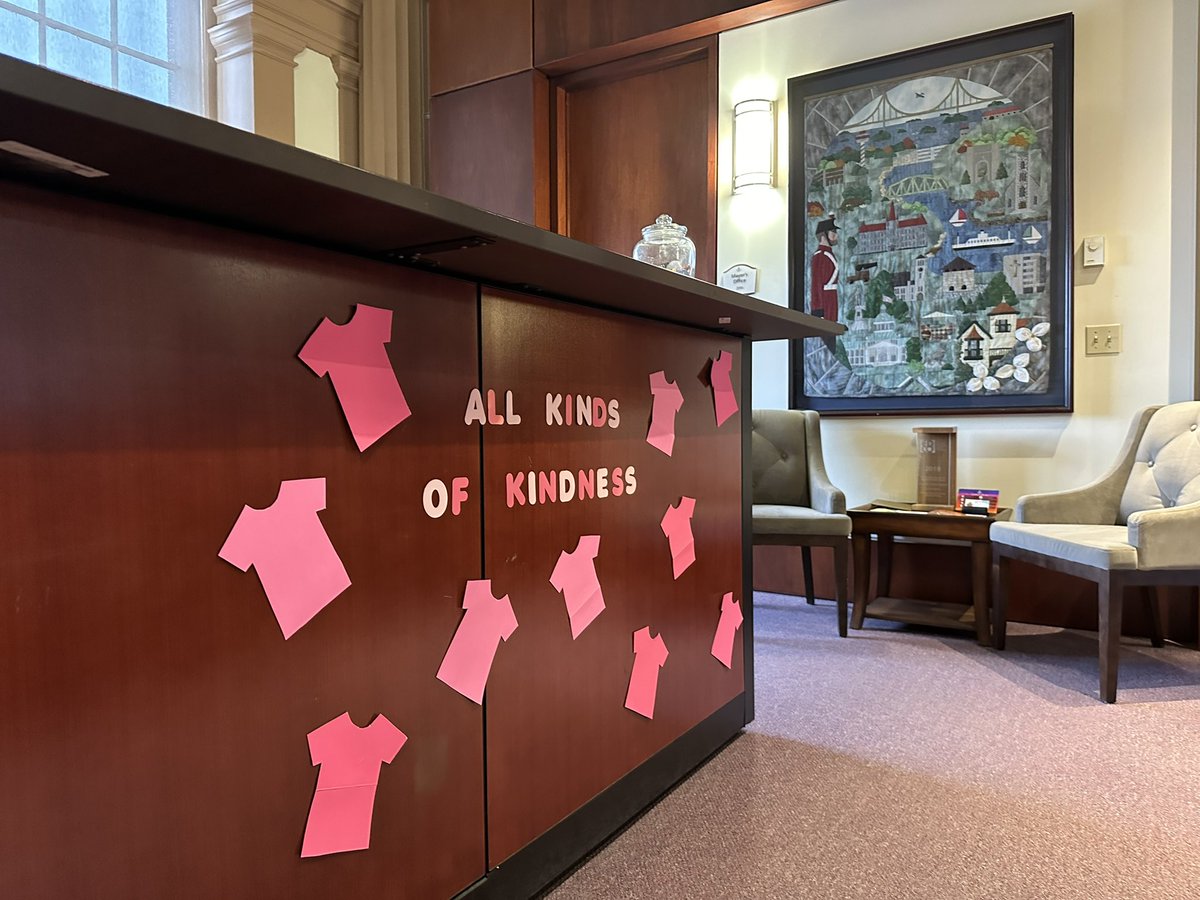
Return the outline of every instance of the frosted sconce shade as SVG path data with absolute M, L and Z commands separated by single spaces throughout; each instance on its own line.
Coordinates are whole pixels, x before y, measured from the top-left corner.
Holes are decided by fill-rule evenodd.
M 733 176 L 733 194 L 755 186 L 771 186 L 774 180 L 775 142 L 774 103 L 770 100 L 753 99 L 742 101 L 734 105 Z

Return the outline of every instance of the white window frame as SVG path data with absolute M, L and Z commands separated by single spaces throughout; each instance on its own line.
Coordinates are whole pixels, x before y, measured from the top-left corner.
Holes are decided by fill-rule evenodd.
M 161 0 L 167 7 L 171 31 L 169 44 L 171 58 L 165 60 L 121 44 L 118 39 L 118 0 L 109 0 L 111 8 L 109 33 L 105 38 L 50 17 L 46 11 L 46 0 L 37 0 L 37 10 L 31 10 L 8 0 L 0 0 L 0 8 L 32 20 L 38 27 L 38 65 L 47 66 L 46 36 L 49 28 L 56 29 L 106 49 L 110 59 L 110 81 L 101 85 L 118 91 L 118 57 L 122 54 L 168 70 L 173 75 L 168 104 L 202 115 L 208 115 L 212 107 L 212 54 L 205 32 L 212 16 L 207 4 L 193 0 Z M 81 77 L 70 71 L 63 71 L 68 76 Z

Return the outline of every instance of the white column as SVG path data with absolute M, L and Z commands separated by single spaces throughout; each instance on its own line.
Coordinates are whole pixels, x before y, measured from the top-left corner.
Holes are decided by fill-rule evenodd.
M 253 0 L 225 0 L 214 8 L 218 24 L 209 29 L 209 37 L 216 53 L 217 81 L 217 117 L 221 122 L 288 143 L 294 143 L 294 79 L 295 57 L 306 46 L 301 36 L 264 15 Z
M 362 65 L 356 60 L 343 55 L 335 55 L 332 59 L 333 67 L 337 77 L 340 161 L 350 165 L 360 165 L 359 137 L 360 133 L 360 80 Z
M 416 184 L 423 184 L 424 108 L 424 3 L 419 0 L 364 0 L 361 55 L 362 65 L 362 107 L 360 159 L 362 167 L 377 174 Z

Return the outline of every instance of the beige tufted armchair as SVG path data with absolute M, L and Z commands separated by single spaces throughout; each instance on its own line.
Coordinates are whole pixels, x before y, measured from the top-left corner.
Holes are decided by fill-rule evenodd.
M 845 494 L 830 482 L 825 470 L 821 446 L 819 415 L 813 411 L 789 410 L 753 410 L 752 417 L 753 542 L 758 545 L 785 545 L 801 547 L 807 601 L 814 603 L 811 548 L 815 546 L 831 547 L 834 553 L 835 583 L 839 636 L 846 637 L 848 622 L 848 562 L 851 521 L 846 512 Z
M 1004 647 L 1010 563 L 1014 558 L 1092 580 L 1098 585 L 1100 697 L 1107 702 L 1115 702 L 1123 599 L 1126 587 L 1142 587 L 1150 604 L 1153 643 L 1162 646 L 1161 622 L 1152 588 L 1161 585 L 1200 585 L 1200 400 L 1142 409 L 1135 418 L 1115 466 L 1095 482 L 1075 490 L 1023 496 L 1018 500 L 1013 521 L 992 524 L 990 533 L 996 570 L 994 642 L 998 650 Z

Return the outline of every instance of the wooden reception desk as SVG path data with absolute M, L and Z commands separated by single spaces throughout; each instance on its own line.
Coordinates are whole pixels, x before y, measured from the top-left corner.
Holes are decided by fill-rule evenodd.
M 386 897 L 523 896 L 542 888 L 737 733 L 753 716 L 747 471 L 750 341 L 832 332 L 836 326 L 699 283 L 266 140 L 0 58 L 0 154 L 0 475 L 0 702 L 1 896 Z M 217 557 L 243 507 L 270 508 L 285 480 L 324 479 L 319 521 L 352 583 L 285 641 L 255 569 L 243 571 Z M 408 740 L 378 775 L 368 849 L 301 859 L 300 846 L 318 777 L 306 736 L 345 712 L 360 727 L 383 714 Z M 387 356 L 412 413 L 361 453 L 332 386 L 297 357 L 324 318 L 343 325 L 363 306 L 392 312 Z M 510 601 L 519 626 L 498 646 L 481 706 L 434 677 L 462 619 L 466 583 L 483 579 Z M 601 536 L 595 567 L 606 609 L 573 640 L 563 597 L 549 580 L 560 557 L 586 535 Z M 636 631 L 647 626 L 667 644 L 652 720 L 625 708 Z M 682 393 L 671 456 L 646 442 L 653 401 L 648 378 L 662 370 Z M 685 497 L 694 498 L 694 563 L 675 578 L 662 516 Z M 732 385 L 741 412 L 718 426 L 705 369 L 722 352 L 733 354 Z M 728 669 L 710 651 L 726 591 L 742 602 L 745 619 Z M 470 415 L 474 390 L 487 407 L 484 425 Z M 579 425 L 580 399 L 595 417 Z

